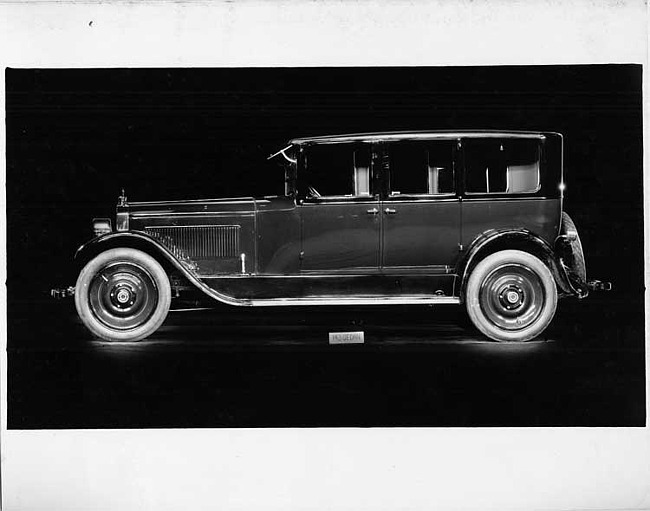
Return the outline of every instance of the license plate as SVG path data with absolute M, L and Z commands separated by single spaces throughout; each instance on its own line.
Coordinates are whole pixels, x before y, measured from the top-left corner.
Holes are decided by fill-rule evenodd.
M 358 331 L 356 332 L 329 332 L 329 344 L 364 344 L 364 331 Z

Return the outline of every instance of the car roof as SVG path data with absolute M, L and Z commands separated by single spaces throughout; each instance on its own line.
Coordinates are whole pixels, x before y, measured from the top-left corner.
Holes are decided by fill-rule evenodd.
M 471 130 L 455 130 L 451 131 L 433 130 L 426 131 L 406 131 L 346 134 L 295 138 L 289 141 L 289 144 L 320 144 L 354 142 L 371 142 L 413 140 L 452 139 L 465 138 L 511 138 L 542 139 L 549 135 L 556 136 L 561 136 L 561 134 L 554 132 L 528 131 Z

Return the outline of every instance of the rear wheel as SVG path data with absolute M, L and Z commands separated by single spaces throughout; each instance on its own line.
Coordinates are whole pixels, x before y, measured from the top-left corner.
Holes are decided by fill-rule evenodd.
M 506 250 L 489 255 L 476 266 L 470 275 L 466 289 L 465 300 L 468 314 L 476 328 L 488 337 L 497 341 L 527 341 L 540 335 L 553 319 L 557 304 L 557 288 L 551 272 L 541 260 L 526 252 L 515 250 Z
M 85 326 L 96 336 L 108 341 L 137 341 L 149 336 L 162 324 L 168 313 L 171 301 L 171 288 L 166 272 L 156 260 L 144 252 L 129 248 L 117 248 L 102 253 L 90 261 L 82 270 L 77 281 L 75 293 L 75 304 L 79 315 Z

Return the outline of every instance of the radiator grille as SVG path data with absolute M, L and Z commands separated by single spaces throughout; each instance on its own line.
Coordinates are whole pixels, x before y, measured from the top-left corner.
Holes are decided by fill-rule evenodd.
M 239 257 L 240 249 L 240 225 L 214 225 L 212 226 L 150 226 L 145 228 L 145 232 L 160 241 L 174 253 L 179 251 L 185 256 L 191 259 L 214 258 L 232 258 Z

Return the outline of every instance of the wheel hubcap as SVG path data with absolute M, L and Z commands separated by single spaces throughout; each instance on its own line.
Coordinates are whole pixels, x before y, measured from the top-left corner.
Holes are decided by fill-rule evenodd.
M 137 296 L 135 291 L 129 284 L 125 283 L 120 283 L 112 289 L 110 293 L 111 301 L 115 306 L 121 309 L 125 309 L 134 304 Z
M 503 289 L 499 293 L 499 299 L 502 306 L 508 310 L 514 310 L 518 308 L 523 304 L 524 300 L 524 291 L 519 286 L 511 284 Z
M 91 310 L 97 319 L 112 329 L 124 330 L 133 329 L 147 321 L 151 316 L 158 302 L 156 285 L 151 275 L 143 267 L 131 262 L 115 262 L 104 267 L 96 275 L 89 287 L 89 298 Z
M 538 275 L 531 269 L 522 265 L 510 264 L 493 270 L 485 279 L 480 290 L 480 303 L 483 311 L 488 320 L 498 327 L 507 330 L 520 330 L 532 325 L 541 313 L 545 302 L 544 288 Z

